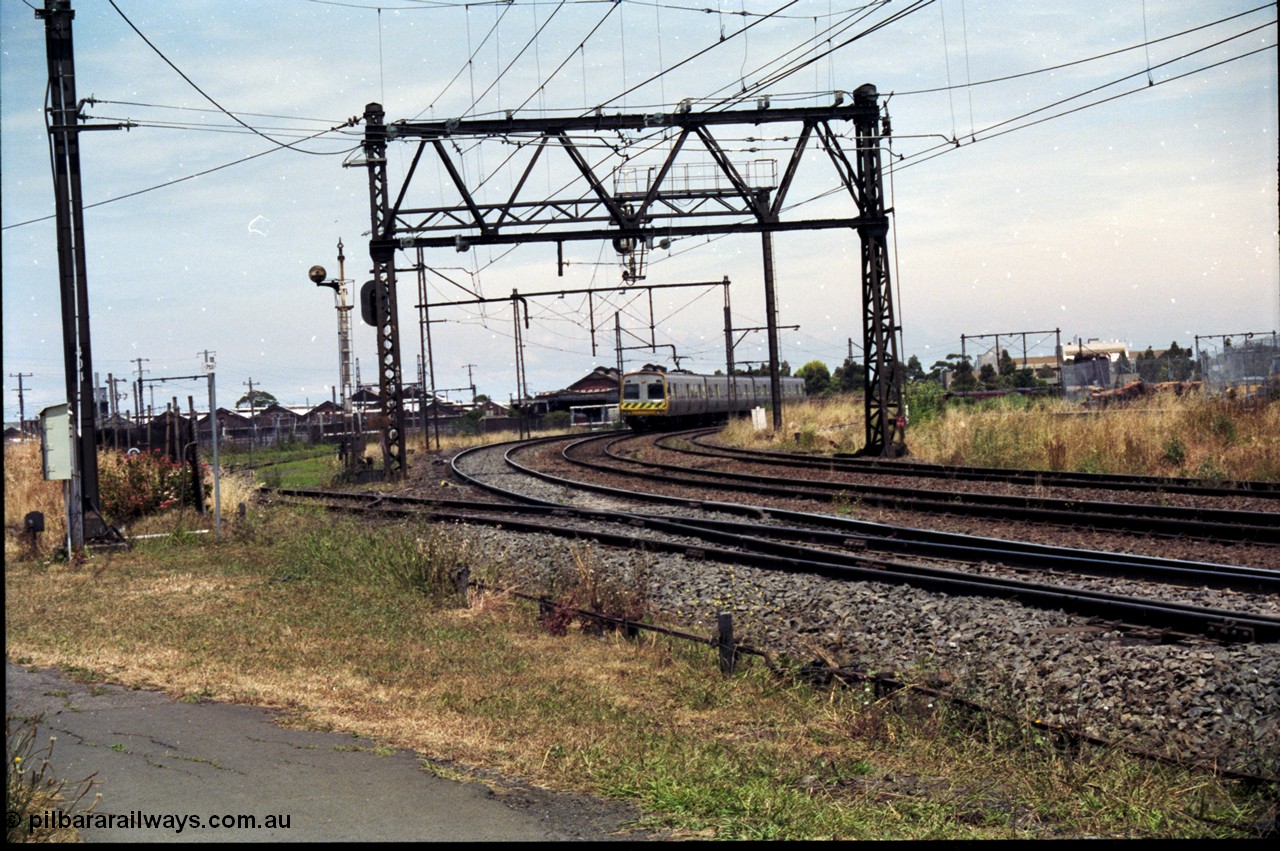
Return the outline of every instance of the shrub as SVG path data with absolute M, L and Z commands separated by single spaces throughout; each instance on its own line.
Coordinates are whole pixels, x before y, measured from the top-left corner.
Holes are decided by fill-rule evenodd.
M 1182 440 L 1177 436 L 1171 435 L 1164 441 L 1163 452 L 1163 457 L 1166 462 L 1174 466 L 1180 466 L 1186 462 L 1186 447 Z
M 940 383 L 928 381 L 910 382 L 903 391 L 909 416 L 909 424 L 913 426 L 922 425 L 942 415 L 945 409 L 944 390 Z
M 103 513 L 111 522 L 124 522 L 160 512 L 172 507 L 186 505 L 197 506 L 197 497 L 188 466 L 171 460 L 158 450 L 132 455 L 101 453 L 99 464 L 99 490 Z M 207 476 L 207 465 L 201 464 L 201 477 Z
M 541 425 L 544 430 L 559 430 L 568 429 L 571 425 L 571 416 L 569 412 L 565 411 L 555 411 L 544 415 Z

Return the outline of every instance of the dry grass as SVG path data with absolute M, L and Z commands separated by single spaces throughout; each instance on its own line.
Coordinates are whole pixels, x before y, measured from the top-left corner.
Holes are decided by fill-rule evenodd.
M 731 420 L 722 432 L 722 440 L 731 445 L 764 450 L 813 452 L 855 452 L 862 447 L 864 440 L 864 418 L 861 398 L 835 397 L 828 399 L 813 399 L 783 407 L 783 422 L 781 430 L 775 434 L 769 430 L 756 431 L 750 418 L 738 418 Z
M 4 496 L 5 536 L 4 550 L 6 562 L 16 558 L 29 557 L 44 557 L 65 541 L 66 533 L 65 511 L 61 481 L 45 481 L 42 475 L 40 445 L 38 441 L 21 442 L 4 446 Z M 42 512 L 45 517 L 45 531 L 38 536 L 36 550 L 32 550 L 23 531 L 23 518 L 32 511 Z
M 1020 409 L 1001 406 L 984 409 L 949 408 L 946 414 L 913 433 L 910 444 L 915 456 L 942 463 L 1127 474 L 1185 476 L 1211 479 L 1280 481 L 1280 403 L 1248 405 L 1224 399 L 1159 395 L 1130 406 L 1089 411 L 1067 402 L 1053 401 Z
M 1267 404 L 1243 403 L 1221 398 L 1157 395 L 1126 407 L 1091 410 L 1067 401 L 1012 402 L 980 405 L 950 405 L 944 412 L 908 429 L 907 440 L 913 459 L 936 463 L 995 467 L 1191 477 L 1218 480 L 1280 481 L 1280 401 Z M 864 440 L 862 403 L 848 400 L 819 400 L 785 408 L 784 427 L 778 436 L 752 430 L 750 421 L 737 420 L 724 430 L 724 441 L 746 447 L 826 452 L 856 452 Z
M 64 547 L 66 539 L 66 512 L 61 481 L 45 481 L 42 477 L 39 442 L 7 444 L 4 449 L 4 500 L 5 532 L 4 549 L 6 561 L 16 559 L 47 558 L 57 549 Z M 189 509 L 177 509 L 155 516 L 145 517 L 120 529 L 127 535 L 157 534 L 188 531 L 213 526 L 213 492 L 210 478 L 206 500 L 207 514 L 203 516 Z M 251 504 L 260 487 L 251 474 L 225 473 L 221 475 L 220 492 L 224 526 L 235 523 L 239 503 Z M 41 511 L 45 517 L 45 531 L 39 535 L 34 550 L 23 532 L 23 518 L 31 511 Z
M 372 527 L 318 513 L 253 510 L 242 529 L 219 542 L 188 536 L 143 543 L 134 552 L 97 556 L 84 565 L 26 563 L 6 566 L 6 645 L 9 658 L 136 686 L 160 688 L 178 697 L 245 702 L 279 709 L 289 724 L 310 729 L 342 729 L 451 762 L 497 770 L 538 784 L 634 799 L 662 825 L 718 838 L 1000 838 L 1044 836 L 1183 836 L 1245 833 L 1257 802 L 1235 800 L 1227 789 L 1108 752 L 1067 760 L 1015 725 L 974 726 L 949 717 L 945 708 L 909 694 L 881 702 L 859 691 L 820 693 L 767 674 L 756 664 L 734 679 L 717 676 L 711 648 L 649 637 L 632 643 L 610 632 L 599 638 L 575 628 L 556 638 L 538 623 L 537 609 L 496 594 L 477 597 L 463 609 L 450 589 L 452 572 L 465 563 L 485 577 L 528 572 L 477 551 L 463 532 L 423 526 Z M 576 553 L 563 578 L 589 597 L 604 597 L 589 559 Z M 1229 820 L 1226 828 L 1205 827 L 1200 813 Z M 1100 800 L 1080 805 L 1095 789 Z
M 132 551 L 93 555 L 83 562 L 5 559 L 6 656 L 21 664 L 56 667 L 89 678 L 160 689 L 180 698 L 225 700 L 276 708 L 288 724 L 308 729 L 339 729 L 431 755 L 433 759 L 500 771 L 546 786 L 633 799 L 660 825 L 714 838 L 1020 838 L 1054 836 L 1244 836 L 1266 804 L 1180 771 L 1150 766 L 1110 751 L 1066 759 L 1020 726 L 952 719 L 945 708 L 909 694 L 881 702 L 857 691 L 822 693 L 769 675 L 757 664 L 733 680 L 717 676 L 712 649 L 650 637 L 630 642 L 611 632 L 599 637 L 571 627 L 563 638 L 550 635 L 533 608 L 496 593 L 476 597 L 462 609 L 452 583 L 455 570 L 467 565 L 482 579 L 531 574 L 514 547 L 507 555 L 481 551 L 463 531 L 412 525 L 379 527 L 312 511 L 251 509 L 224 537 L 178 535 L 143 541 Z M 588 553 L 574 548 L 556 590 L 575 602 L 630 607 L 638 601 L 623 588 L 607 587 Z

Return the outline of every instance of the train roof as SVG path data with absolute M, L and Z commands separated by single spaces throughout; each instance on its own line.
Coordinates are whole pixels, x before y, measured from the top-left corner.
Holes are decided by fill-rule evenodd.
M 722 373 L 718 374 L 707 374 L 695 373 L 685 370 L 667 370 L 646 366 L 646 367 L 624 373 L 624 377 L 644 375 L 672 376 L 679 377 L 706 378 L 725 378 L 730 377 Z M 747 378 L 768 379 L 770 376 L 735 374 L 734 378 L 743 379 Z M 780 376 L 781 380 L 793 380 L 802 381 L 803 379 L 793 376 Z

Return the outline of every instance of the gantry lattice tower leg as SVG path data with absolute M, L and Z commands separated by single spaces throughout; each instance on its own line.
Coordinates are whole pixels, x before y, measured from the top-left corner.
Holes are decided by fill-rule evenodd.
M 879 111 L 874 109 L 860 112 L 854 119 L 856 136 L 855 183 L 860 199 L 859 205 L 865 221 L 857 227 L 860 236 L 864 342 L 866 443 L 862 454 L 895 457 L 905 454 L 905 411 L 903 406 L 901 365 L 898 358 L 897 334 L 899 327 L 896 322 L 889 270 L 887 245 L 888 223 L 881 168 L 881 147 L 882 131 Z M 862 86 L 854 94 L 856 104 L 875 104 L 877 95 L 873 86 Z
M 394 248 L 371 241 L 372 274 L 376 297 L 377 341 L 379 364 L 379 387 L 385 421 L 382 425 L 383 440 L 384 472 L 387 479 L 401 478 L 406 471 L 405 425 L 398 326 Z M 364 114 L 366 130 L 363 148 L 369 176 L 372 233 L 376 239 L 393 233 L 393 214 L 389 207 L 386 159 L 387 132 L 384 112 L 380 103 L 369 103 Z

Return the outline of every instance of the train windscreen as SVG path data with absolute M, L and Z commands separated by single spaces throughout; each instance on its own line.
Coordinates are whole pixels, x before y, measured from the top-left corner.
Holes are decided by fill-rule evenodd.
M 663 383 L 660 379 L 656 379 L 646 376 L 627 376 L 624 381 L 623 396 L 623 401 L 659 401 L 664 399 L 664 388 Z

